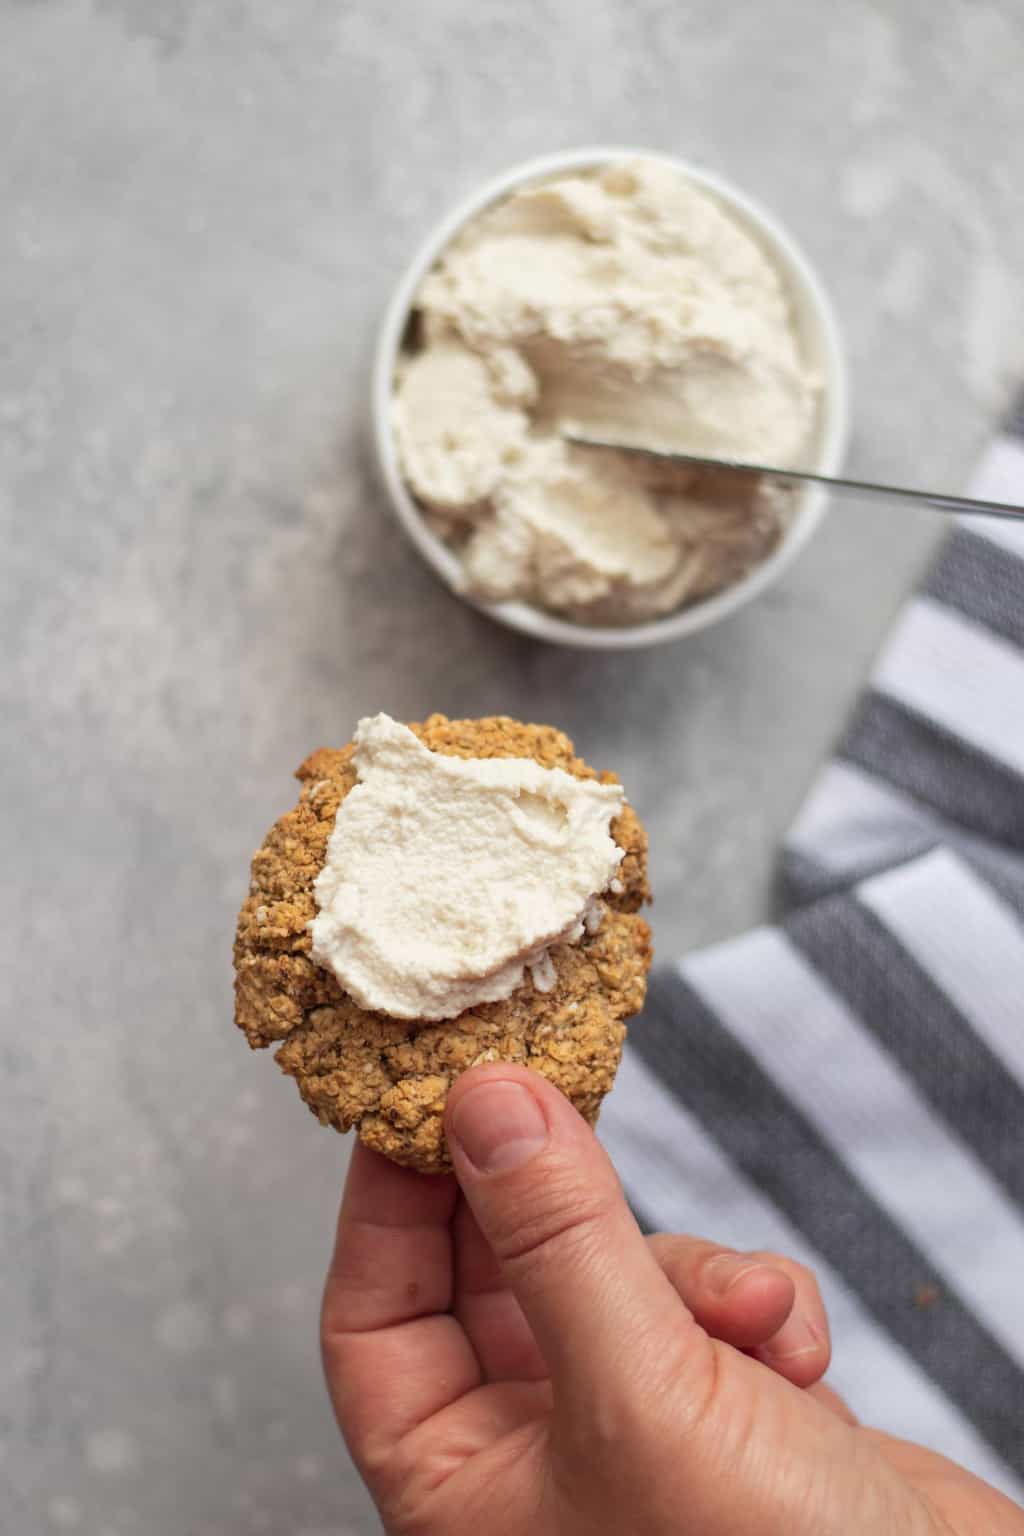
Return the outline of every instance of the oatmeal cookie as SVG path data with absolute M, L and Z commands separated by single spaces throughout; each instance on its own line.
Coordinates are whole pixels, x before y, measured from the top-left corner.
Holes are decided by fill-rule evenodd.
M 625 853 L 614 888 L 600 898 L 604 918 L 596 932 L 550 950 L 556 979 L 551 991 L 539 992 L 528 975 L 511 996 L 436 1023 L 399 1020 L 360 1008 L 331 973 L 312 961 L 310 925 L 317 912 L 312 886 L 323 864 L 339 804 L 357 781 L 352 747 L 316 750 L 296 772 L 303 786 L 297 806 L 276 823 L 252 861 L 250 893 L 240 911 L 234 949 L 236 976 L 235 1020 L 255 1049 L 280 1043 L 276 1059 L 321 1123 L 343 1131 L 354 1128 L 366 1144 L 402 1164 L 430 1173 L 450 1167 L 441 1121 L 448 1088 L 458 1074 L 479 1062 L 513 1060 L 544 1074 L 592 1124 L 618 1067 L 627 1019 L 642 1007 L 651 953 L 649 928 L 637 911 L 648 898 L 646 833 L 627 804 L 612 825 L 612 835 Z M 575 754 L 571 741 L 559 731 L 502 717 L 457 721 L 436 715 L 409 727 L 431 751 L 464 758 L 520 757 L 582 777 L 617 783 L 613 774 L 597 774 Z

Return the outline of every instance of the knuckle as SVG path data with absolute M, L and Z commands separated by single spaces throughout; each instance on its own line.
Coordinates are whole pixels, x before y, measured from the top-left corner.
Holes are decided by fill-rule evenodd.
M 788 1256 L 771 1250 L 755 1250 L 750 1256 L 765 1264 L 783 1271 L 798 1285 L 816 1287 L 817 1282 L 814 1273 L 807 1265 Z
M 696 1321 L 690 1321 L 685 1327 L 678 1329 L 672 1340 L 667 1342 L 661 1366 L 662 1380 L 671 1396 L 673 1422 L 680 1432 L 692 1438 L 699 1437 L 715 1414 L 723 1391 L 722 1360 L 719 1344 L 707 1335 Z M 685 1383 L 685 1392 L 679 1392 L 680 1383 Z
M 673 1234 L 657 1234 L 646 1239 L 649 1250 L 659 1266 L 666 1275 L 673 1278 L 679 1274 L 683 1265 L 685 1256 L 684 1250 L 685 1240 Z
M 325 1356 L 335 1350 L 345 1331 L 345 1319 L 339 1290 L 331 1276 L 325 1286 L 321 1301 L 319 1317 L 319 1336 L 321 1348 Z
M 688 1318 L 667 1334 L 659 1330 L 628 1364 L 626 1369 L 609 1374 L 605 1389 L 589 1398 L 584 1411 L 564 1414 L 557 1425 L 560 1441 L 573 1445 L 577 1460 L 588 1466 L 622 1458 L 624 1446 L 629 1448 L 634 1473 L 648 1456 L 653 1477 L 664 1470 L 664 1442 L 669 1435 L 676 1445 L 698 1438 L 719 1391 L 718 1370 L 714 1344 L 697 1322 Z
M 789 1269 L 791 1263 L 789 1259 L 775 1251 L 766 1249 L 756 1249 L 747 1251 L 749 1257 L 767 1265 Z
M 817 1297 L 819 1293 L 817 1279 L 812 1269 L 801 1263 L 793 1262 L 790 1272 L 795 1284 L 799 1290 L 806 1292 L 809 1296 Z
M 548 1179 L 540 1196 L 522 1201 L 506 1214 L 502 1231 L 491 1238 L 495 1254 L 503 1265 L 517 1269 L 529 1269 L 546 1260 L 561 1264 L 594 1249 L 600 1243 L 600 1234 L 613 1212 L 615 1202 L 609 1192 L 582 1189 L 577 1181 L 561 1178 L 557 1174 Z
M 682 1234 L 658 1234 L 647 1239 L 652 1251 L 665 1272 L 685 1272 L 698 1276 L 705 1265 L 722 1255 L 731 1255 L 736 1251 L 726 1246 L 704 1239 Z
M 711 1279 L 716 1265 L 723 1260 L 735 1260 L 741 1257 L 735 1250 L 727 1246 L 709 1243 L 701 1243 L 693 1256 L 694 1265 L 697 1277 L 702 1281 Z
M 404 1443 L 390 1448 L 386 1458 L 376 1466 L 382 1511 L 387 1513 L 387 1530 L 406 1536 L 427 1536 L 438 1527 L 433 1518 L 434 1495 L 442 1488 L 453 1468 L 448 1463 L 452 1459 L 442 1453 L 423 1453 L 417 1442 L 412 1449 Z

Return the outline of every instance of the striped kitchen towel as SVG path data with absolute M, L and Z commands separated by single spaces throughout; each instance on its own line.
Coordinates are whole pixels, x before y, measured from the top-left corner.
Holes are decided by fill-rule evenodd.
M 900 616 L 838 751 L 818 779 L 788 839 L 782 862 L 788 917 L 656 972 L 600 1127 L 634 1207 L 650 1228 L 698 1232 L 740 1247 L 781 1249 L 811 1265 L 821 1279 L 835 1332 L 832 1380 L 864 1421 L 941 1450 L 1021 1500 L 1024 1495 L 1024 523 L 974 518 L 960 520 L 924 585 Z M 1014 419 L 986 453 L 972 484 L 972 494 L 1024 503 L 1024 396 Z

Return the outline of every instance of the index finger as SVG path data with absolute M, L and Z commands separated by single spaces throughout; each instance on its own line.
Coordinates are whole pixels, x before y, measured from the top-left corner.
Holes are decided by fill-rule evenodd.
M 383 1468 L 396 1444 L 411 1430 L 480 1383 L 480 1366 L 461 1326 L 449 1312 L 453 1287 L 452 1220 L 458 1189 L 452 1176 L 424 1176 L 395 1164 L 357 1143 L 351 1160 L 324 1297 L 321 1324 L 321 1344 L 328 1387 L 339 1425 L 357 1464 L 370 1478 Z

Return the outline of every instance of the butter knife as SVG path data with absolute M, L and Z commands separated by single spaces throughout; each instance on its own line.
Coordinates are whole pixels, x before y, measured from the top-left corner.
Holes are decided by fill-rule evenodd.
M 879 499 L 908 501 L 929 506 L 941 512 L 992 516 L 1009 519 L 1024 519 L 1024 506 L 828 475 L 804 470 L 786 469 L 731 459 L 722 459 L 615 441 L 587 433 L 575 427 L 562 433 L 565 440 L 576 446 L 644 457 L 658 462 L 698 468 L 717 469 L 774 479 L 781 482 L 819 485 L 830 490 Z

